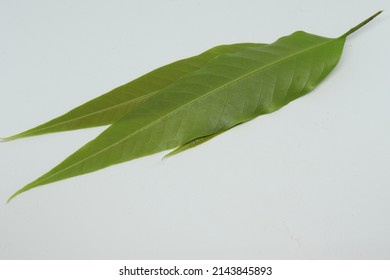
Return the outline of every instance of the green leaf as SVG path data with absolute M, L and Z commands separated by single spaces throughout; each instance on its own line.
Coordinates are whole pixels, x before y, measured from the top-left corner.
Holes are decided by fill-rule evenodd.
M 213 134 L 197 138 L 188 142 L 165 155 L 164 158 L 167 158 L 180 153 L 186 150 L 193 148 L 210 140 L 224 132 L 226 131 L 220 131 L 222 132 L 213 133 Z
M 215 134 L 263 114 L 269 113 L 308 93 L 326 77 L 338 63 L 347 36 L 379 14 L 379 12 L 337 39 L 327 38 L 299 31 L 278 40 L 272 44 L 260 47 L 249 47 L 235 53 L 220 55 L 201 68 L 183 77 L 164 89 L 130 112 L 103 132 L 97 138 L 85 145 L 50 171 L 24 187 L 11 196 L 10 200 L 17 195 L 35 187 L 98 170 L 105 167 L 180 146 L 195 139 Z
M 181 146 L 175 149 L 164 156 L 164 158 L 167 158 L 180 153 L 187 150 L 198 146 L 210 140 L 228 130 L 232 128 L 229 128 L 229 129 L 215 133 L 205 136 L 197 138 L 188 142 Z M 236 126 L 240 124 L 235 125 Z
M 74 109 L 63 115 L 43 124 L 13 136 L 1 140 L 10 140 L 49 133 L 101 126 L 111 124 L 121 118 L 128 112 L 141 104 L 164 88 L 170 85 L 183 76 L 200 68 L 211 60 L 222 54 L 233 53 L 247 47 L 260 46 L 265 44 L 253 43 L 239 43 L 241 44 L 223 45 L 214 47 L 196 56 L 174 62 L 150 72 L 134 80 L 88 102 Z

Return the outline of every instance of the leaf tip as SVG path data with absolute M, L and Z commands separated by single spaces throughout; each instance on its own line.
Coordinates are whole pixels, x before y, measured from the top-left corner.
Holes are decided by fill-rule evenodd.
M 182 147 L 184 146 L 181 146 L 171 151 L 165 155 L 163 156 L 162 160 L 166 160 L 175 155 L 176 155 L 182 151 L 183 151 Z
M 37 184 L 35 184 L 35 181 L 33 182 L 29 184 L 28 184 L 22 188 L 17 191 L 8 198 L 7 203 L 7 205 L 11 201 L 16 197 L 25 192 L 37 186 Z
M 9 204 L 13 199 L 26 191 L 28 190 L 24 188 L 23 188 L 17 191 L 9 197 L 6 203 Z
M 11 201 L 12 200 L 16 197 L 16 196 L 20 194 L 20 192 L 18 191 L 16 192 L 12 195 L 10 196 L 6 202 L 8 205 Z
M 167 154 L 162 157 L 161 160 L 164 161 L 168 160 L 172 155 L 172 152 L 171 152 Z
M 0 142 L 8 142 L 12 140 L 12 138 L 8 137 L 4 137 L 6 138 L 0 138 Z
M 22 137 L 18 135 L 20 134 L 15 134 L 17 135 L 14 135 L 6 137 L 0 137 L 0 142 L 7 142 L 17 139 Z

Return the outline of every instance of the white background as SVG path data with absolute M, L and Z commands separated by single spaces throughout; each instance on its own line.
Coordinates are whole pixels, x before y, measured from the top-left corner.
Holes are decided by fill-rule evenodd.
M 1 260 L 0 265 L 0 276 L 8 280 L 32 279 L 47 280 L 66 280 L 73 279 L 77 280 L 92 279 L 96 280 L 141 279 L 192 279 L 205 280 L 222 278 L 223 279 L 245 280 L 254 279 L 283 280 L 289 279 L 294 280 L 310 280 L 314 278 L 318 280 L 342 280 L 346 279 L 363 280 L 371 279 L 380 280 L 388 280 L 390 276 L 389 265 L 390 261 L 386 260 L 303 260 L 268 260 L 264 261 L 254 260 L 130 260 L 42 260 Z M 213 276 L 214 267 L 238 267 L 248 267 L 249 274 L 251 269 L 256 271 L 255 267 L 271 267 L 272 274 L 268 275 L 237 275 Z M 155 275 L 134 275 L 134 270 L 138 268 L 149 269 L 166 269 L 171 270 L 176 266 L 183 275 L 168 276 Z M 197 270 L 196 275 L 187 276 L 184 270 L 188 273 L 188 269 L 202 269 L 203 274 Z M 120 270 L 125 268 L 133 270 L 132 275 L 120 275 Z
M 352 1 L 348 0 L 308 1 L 226 1 L 30 1 L 0 0 L 0 136 L 8 136 L 35 126 L 166 63 L 196 54 L 215 45 L 242 42 L 272 42 L 281 36 L 300 30 L 331 37 L 336 37 L 379 10 L 384 9 L 384 13 L 348 39 L 340 63 L 327 79 L 310 94 L 293 102 L 275 113 L 261 117 L 231 130 L 199 147 L 163 161 L 162 154 L 158 154 L 38 188 L 25 193 L 7 205 L 6 201 L 11 194 L 51 168 L 81 146 L 98 135 L 104 128 L 54 134 L 0 143 L 0 259 L 390 259 L 390 109 L 389 56 L 390 1 Z

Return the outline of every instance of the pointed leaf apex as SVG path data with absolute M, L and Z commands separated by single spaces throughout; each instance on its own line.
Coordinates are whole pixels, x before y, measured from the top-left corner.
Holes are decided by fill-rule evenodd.
M 20 192 L 16 192 L 8 198 L 7 203 L 8 205 L 11 201 L 12 200 L 16 197 L 16 196 L 20 194 Z
M 29 184 L 20 189 L 13 194 L 8 198 L 7 203 L 8 203 L 16 197 L 30 189 L 34 187 L 33 183 L 35 182 L 33 182 Z
M 4 138 L 0 138 L 0 142 L 8 142 L 14 139 L 11 137 L 6 137 Z

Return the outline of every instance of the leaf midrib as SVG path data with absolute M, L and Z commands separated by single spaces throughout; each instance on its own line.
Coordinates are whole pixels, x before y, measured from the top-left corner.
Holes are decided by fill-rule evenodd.
M 157 90 L 150 93 L 135 98 L 118 104 L 109 107 L 84 115 L 64 121 L 48 126 L 43 127 L 38 129 L 31 130 L 28 134 L 48 129 L 68 123 L 84 118 L 86 118 L 97 114 L 106 111 L 119 107 L 124 106 L 133 102 L 135 102 L 146 97 L 153 95 L 159 92 L 161 90 Z
M 325 42 L 303 50 L 277 60 L 274 62 L 265 65 L 244 75 L 217 88 L 212 90 L 201 96 L 175 109 L 169 113 L 154 121 L 145 126 L 138 129 L 132 133 L 122 139 L 95 153 L 59 171 L 54 173 L 47 177 L 40 180 L 38 179 L 35 183 L 33 182 L 30 184 L 34 185 L 40 182 L 45 181 L 49 179 L 54 176 L 64 172 L 69 169 L 88 160 L 89 159 L 98 155 L 125 141 L 134 135 L 139 133 L 148 128 L 168 117 L 187 106 L 208 96 L 218 91 L 227 87 L 236 82 L 238 82 L 260 71 L 265 69 L 270 68 L 282 62 L 292 58 L 297 57 L 301 55 L 314 49 L 319 48 L 325 45 L 336 41 L 343 38 L 339 38 L 331 39 Z
M 68 123 L 95 115 L 102 112 L 108 111 L 114 108 L 121 107 L 149 96 L 152 96 L 156 94 L 163 89 L 164 88 L 162 88 L 149 93 L 121 103 L 102 109 L 94 112 L 77 117 L 73 118 L 69 120 L 63 121 L 47 126 L 41 128 L 33 129 L 29 130 L 24 133 L 21 133 L 14 136 L 21 135 L 27 135 L 38 132 L 44 130 L 50 129 L 54 127 L 62 125 Z M 208 52 L 207 51 L 205 52 L 193 57 L 199 59 L 203 61 L 209 61 L 201 56 Z M 198 64 L 189 62 L 191 61 L 186 61 L 189 65 L 198 67 Z M 179 68 L 175 68 L 177 70 L 185 72 Z M 174 82 L 170 79 L 166 79 L 169 80 L 172 82 Z M 266 45 L 264 44 L 260 44 L 259 42 L 259 45 Z M 180 62 L 179 60 L 175 63 Z M 255 46 L 251 46 L 249 47 L 253 47 Z M 225 45 L 220 45 L 223 46 Z M 173 64 L 176 62 L 172 63 Z

